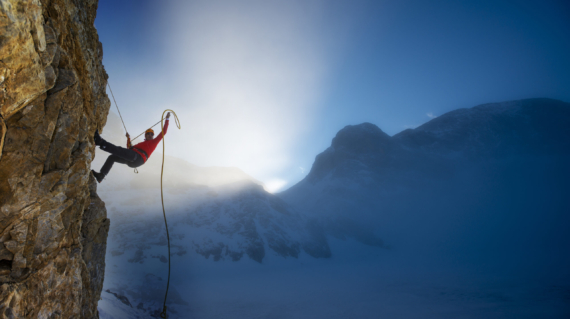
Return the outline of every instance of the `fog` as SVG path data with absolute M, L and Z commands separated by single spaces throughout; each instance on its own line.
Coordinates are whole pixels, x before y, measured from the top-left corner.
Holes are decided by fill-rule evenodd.
M 169 154 L 201 166 L 227 166 L 238 167 L 255 178 L 271 184 L 275 191 L 290 181 L 284 178 L 283 170 L 295 165 L 293 150 L 314 122 L 322 98 L 324 81 L 333 52 L 328 51 L 326 41 L 322 36 L 323 21 L 321 11 L 325 5 L 324 1 L 298 2 L 255 1 L 238 2 L 221 0 L 217 1 L 164 1 L 154 9 L 153 21 L 154 27 L 148 34 L 149 40 L 144 50 L 153 51 L 153 63 L 143 68 L 126 69 L 112 74 L 110 82 L 128 127 L 134 136 L 157 121 L 161 111 L 169 107 L 177 113 L 182 125 L 182 131 L 171 130 L 170 138 L 173 146 Z
M 392 318 L 566 318 L 570 313 L 570 237 L 566 231 L 570 222 L 570 176 L 567 129 L 569 110 L 564 102 L 543 100 L 487 106 L 474 111 L 461 110 L 415 130 L 391 138 L 369 123 L 348 127 L 336 135 L 330 147 L 318 156 L 307 178 L 283 193 L 270 194 L 254 179 L 235 168 L 206 168 L 168 157 L 164 193 L 171 243 L 172 278 L 168 302 L 169 318 L 255 317 L 274 318 L 376 318 L 380 315 Z M 159 314 L 167 273 L 167 245 L 161 207 L 158 170 L 160 157 L 156 155 L 136 173 L 119 164 L 99 186 L 98 193 L 106 202 L 111 225 L 107 249 L 104 291 L 98 308 L 102 318 L 148 318 Z M 442 135 L 431 151 L 396 147 L 406 142 L 406 136 L 424 136 L 430 127 Z M 470 112 L 489 112 L 496 112 L 491 119 L 469 116 Z M 522 121 L 528 112 L 536 114 L 532 122 Z M 524 108 L 530 102 L 541 104 L 540 108 Z M 105 158 L 105 153 L 97 151 L 97 162 Z M 507 134 L 494 134 L 508 127 Z M 475 137 L 463 131 L 480 132 Z M 541 121 L 553 115 L 557 120 Z M 487 128 L 481 131 L 478 121 Z

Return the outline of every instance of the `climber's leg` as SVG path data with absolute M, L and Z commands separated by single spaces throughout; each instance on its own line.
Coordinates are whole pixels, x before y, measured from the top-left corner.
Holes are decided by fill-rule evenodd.
M 99 183 L 101 183 L 105 176 L 104 175 L 93 170 L 91 171 L 94 176 Z
M 102 139 L 100 145 L 100 149 L 107 152 L 111 154 L 119 157 L 123 159 L 127 162 L 131 162 L 135 161 L 138 154 L 134 151 L 130 149 L 127 149 L 122 147 L 116 146 Z
M 99 134 L 98 129 L 95 131 L 94 138 L 95 145 L 99 146 L 102 139 Z
M 96 131 L 94 138 L 95 144 L 99 146 L 101 150 L 105 151 L 111 154 L 107 159 L 100 172 L 92 171 L 95 177 L 99 183 L 103 180 L 105 176 L 109 173 L 112 167 L 115 162 L 122 164 L 126 164 L 131 167 L 138 167 L 144 164 L 144 159 L 135 151 L 114 145 L 106 141 L 99 136 L 98 131 Z
M 117 156 L 129 162 L 134 162 L 137 158 L 137 153 L 133 150 L 117 146 L 113 144 L 108 142 L 99 136 L 98 131 L 96 131 L 94 137 L 95 144 L 99 146 L 101 150 L 102 150 Z
M 122 164 L 126 164 L 130 162 L 116 155 L 110 155 L 105 162 L 100 172 L 103 176 L 103 177 L 107 175 L 115 162 Z
M 138 167 L 144 164 L 144 159 L 137 153 L 133 151 L 136 155 L 134 161 L 129 161 L 117 155 L 110 155 L 105 162 L 100 172 L 92 171 L 96 179 L 100 183 L 110 171 L 114 163 L 127 164 L 129 167 L 134 168 Z

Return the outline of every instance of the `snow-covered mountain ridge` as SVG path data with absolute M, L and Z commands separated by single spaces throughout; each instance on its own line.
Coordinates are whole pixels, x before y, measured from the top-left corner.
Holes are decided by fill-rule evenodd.
M 468 156 L 476 155 L 483 156 L 507 156 L 513 153 L 562 153 L 567 152 L 570 145 L 570 125 L 570 104 L 557 100 L 541 98 L 486 104 L 467 109 L 460 109 L 449 112 L 430 121 L 415 129 L 408 129 L 394 136 L 394 140 L 410 148 L 418 148 L 426 152 L 435 153 L 442 155 L 448 152 L 462 152 Z
M 521 218 L 515 222 L 528 223 L 536 217 L 529 209 L 541 203 L 545 215 L 564 223 L 568 217 L 561 217 L 563 209 L 570 208 L 565 196 L 570 196 L 568 182 L 570 171 L 567 164 L 570 159 L 570 104 L 552 99 L 530 99 L 482 105 L 467 109 L 459 109 L 440 116 L 415 129 L 409 129 L 390 137 L 371 123 L 347 126 L 338 132 L 327 149 L 317 156 L 311 170 L 305 179 L 278 195 L 288 203 L 325 228 L 328 234 L 341 238 L 352 237 L 364 243 L 377 245 L 381 243 L 391 246 L 420 234 L 426 235 L 425 243 L 439 236 L 451 238 L 460 225 L 448 223 L 454 220 L 473 231 L 485 232 L 485 236 L 507 236 L 505 232 L 501 233 L 502 224 L 492 224 L 497 216 L 503 216 L 518 208 Z M 466 223 L 476 220 L 495 230 L 486 232 L 485 228 L 475 228 Z M 528 239 L 526 225 L 515 229 Z M 484 222 L 482 212 L 498 213 Z M 546 227 L 553 227 L 544 220 L 539 222 Z M 402 238 L 403 234 L 410 235 L 407 239 Z
M 349 166 L 360 167 L 371 171 L 378 172 L 394 169 L 402 169 L 407 170 L 420 168 L 424 162 L 429 162 L 425 169 L 432 170 L 439 162 L 458 157 L 459 160 L 484 159 L 510 156 L 522 153 L 534 155 L 567 153 L 570 148 L 570 104 L 552 99 L 530 99 L 524 100 L 480 105 L 472 108 L 455 110 L 442 115 L 414 129 L 407 129 L 391 137 L 375 125 L 370 123 L 364 123 L 357 125 L 348 125 L 337 133 L 328 149 L 317 156 L 311 170 L 301 185 L 306 182 L 315 183 L 324 178 L 327 174 L 342 175 Z M 285 195 L 295 191 L 296 185 L 282 193 Z

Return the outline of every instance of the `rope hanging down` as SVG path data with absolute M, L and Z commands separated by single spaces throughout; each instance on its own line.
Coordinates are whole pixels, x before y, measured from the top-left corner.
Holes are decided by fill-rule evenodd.
M 126 133 L 128 133 L 128 131 L 124 122 L 116 101 L 110 85 L 108 81 L 107 84 L 111 93 L 112 97 L 116 107 L 121 120 L 124 127 Z M 132 139 L 131 142 L 135 140 L 139 137 L 145 134 L 146 130 Z M 160 121 L 156 122 L 158 123 L 153 124 L 150 128 L 152 128 L 162 122 Z
M 161 318 L 167 318 L 167 309 L 166 304 L 167 296 L 169 288 L 170 277 L 171 261 L 169 234 L 165 212 L 163 194 L 163 176 L 165 153 L 165 147 L 164 122 L 164 114 L 169 111 L 174 115 L 175 123 L 179 130 L 181 128 L 179 120 L 175 112 L 169 109 L 168 109 L 163 112 L 162 117 L 160 122 L 161 124 L 161 132 L 163 139 L 162 138 L 163 150 L 162 158 L 161 177 L 161 184 L 160 182 L 161 190 L 161 199 L 164 219 L 166 230 L 168 246 L 168 274 L 167 285 L 163 305 L 163 310 L 161 314 L 160 313 Z
M 108 86 L 112 96 L 114 102 L 118 112 L 123 125 L 125 129 L 125 132 L 128 133 L 128 131 L 123 120 L 122 116 L 118 107 L 118 105 L 115 99 L 114 95 L 110 86 L 109 82 L 107 82 L 107 86 Z

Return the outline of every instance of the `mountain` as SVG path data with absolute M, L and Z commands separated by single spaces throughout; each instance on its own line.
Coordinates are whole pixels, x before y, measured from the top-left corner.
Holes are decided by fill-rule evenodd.
M 189 294 L 201 272 L 207 272 L 207 278 L 232 272 L 239 276 L 269 264 L 281 263 L 287 259 L 302 260 L 309 258 L 330 257 L 329 243 L 318 227 L 307 227 L 308 221 L 303 215 L 276 196 L 265 191 L 261 186 L 250 181 L 244 181 L 213 187 L 203 185 L 183 186 L 165 186 L 164 200 L 169 228 L 172 266 L 172 279 L 169 295 L 169 316 L 184 318 L 184 313 L 189 313 Z M 168 257 L 167 243 L 159 188 L 118 189 L 112 186 L 108 188 L 100 187 L 99 193 L 106 201 L 111 223 L 106 259 L 107 265 L 103 294 L 103 300 L 98 307 L 103 318 L 146 318 L 149 314 L 158 315 L 165 286 Z
M 352 238 L 368 245 L 406 249 L 411 252 L 452 257 L 453 262 L 493 265 L 502 271 L 538 269 L 552 263 L 559 264 L 551 273 L 568 276 L 562 265 L 570 266 L 569 259 L 563 251 L 570 249 L 570 239 L 565 230 L 570 223 L 570 200 L 570 169 L 567 165 L 570 159 L 570 104 L 550 99 L 530 99 L 484 105 L 449 112 L 415 129 L 409 129 L 390 137 L 375 125 L 368 123 L 347 126 L 338 132 L 328 149 L 317 156 L 311 170 L 305 179 L 278 195 L 324 228 L 326 234 L 339 238 Z M 543 260 L 520 264 L 513 269 L 508 267 L 530 256 Z M 499 262 L 509 260 L 509 266 Z
M 567 103 L 549 99 L 530 99 L 526 100 L 481 105 L 468 109 L 459 109 L 440 116 L 415 129 L 408 129 L 390 137 L 375 125 L 370 123 L 347 126 L 337 133 L 328 149 L 317 156 L 311 170 L 305 179 L 281 194 L 287 198 L 299 188 L 308 183 L 314 185 L 328 177 L 340 178 L 349 176 L 356 177 L 353 173 L 360 169 L 385 175 L 389 170 L 420 171 L 433 170 L 434 166 L 440 170 L 442 161 L 482 160 L 504 158 L 517 155 L 545 155 L 568 154 L 570 144 L 570 109 Z
M 172 227 L 171 234 L 180 254 L 193 251 L 207 259 L 212 255 L 213 261 L 226 260 L 238 261 L 245 256 L 261 264 L 268 252 L 283 257 L 298 257 L 302 250 L 315 257 L 321 257 L 330 254 L 326 240 L 306 230 L 306 219 L 279 198 L 263 190 L 261 186 L 251 183 L 235 183 L 213 188 L 203 186 L 191 188 L 166 188 L 167 206 L 175 208 L 169 212 L 169 221 Z M 125 199 L 120 203 L 110 202 L 109 207 L 116 211 L 111 236 L 113 242 L 111 254 L 116 256 L 130 253 L 138 262 L 144 263 L 145 251 L 152 245 L 164 246 L 167 238 L 161 233 L 164 226 L 161 214 L 156 214 L 160 209 L 160 199 L 153 189 L 120 192 Z M 176 203 L 169 205 L 168 201 Z
M 570 120 L 570 111 L 569 104 L 558 100 L 541 98 L 480 105 L 469 109 L 459 109 L 440 116 L 415 129 L 408 129 L 394 136 L 394 140 L 399 144 L 409 149 L 421 150 L 426 153 L 443 156 L 448 156 L 460 155 L 482 159 L 491 157 L 498 158 L 516 155 L 544 155 L 567 154 L 570 146 L 570 128 L 568 124 Z
M 569 259 L 570 238 L 565 231 L 570 224 L 569 181 L 569 104 L 554 100 L 536 99 L 478 106 L 447 113 L 417 128 L 389 136 L 370 122 L 346 127 L 336 134 L 329 148 L 318 155 L 308 177 L 288 190 L 276 195 L 267 193 L 255 180 L 245 174 L 223 177 L 234 169 L 218 168 L 212 171 L 169 157 L 166 174 L 176 179 L 165 184 L 165 204 L 170 232 L 172 271 L 168 305 L 170 317 L 311 317 L 342 318 L 347 315 L 373 319 L 380 311 L 412 318 L 424 318 L 428 308 L 431 317 L 447 317 L 450 312 L 484 318 L 501 318 L 506 311 L 517 316 L 543 313 L 548 305 L 554 317 L 566 315 L 567 294 L 570 289 Z M 118 165 L 100 186 L 99 193 L 106 202 L 111 220 L 105 283 L 99 308 L 102 318 L 142 318 L 158 316 L 166 283 L 167 249 L 156 164 L 147 163 L 138 175 Z M 207 177 L 214 172 L 220 179 Z

